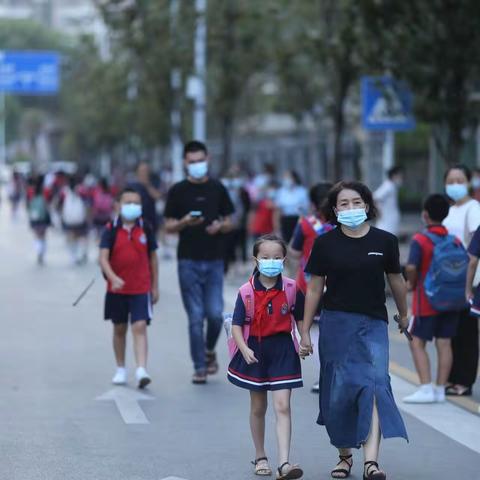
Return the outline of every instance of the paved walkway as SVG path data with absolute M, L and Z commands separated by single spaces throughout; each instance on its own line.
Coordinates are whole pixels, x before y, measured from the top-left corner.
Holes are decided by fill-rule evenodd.
M 46 268 L 35 266 L 30 233 L 23 223 L 12 225 L 0 212 L 0 299 L 3 329 L 0 338 L 0 379 L 0 422 L 3 431 L 0 437 L 1 478 L 11 480 L 142 480 L 173 478 L 191 480 L 237 480 L 254 477 L 249 463 L 253 455 L 248 426 L 248 394 L 230 385 L 225 378 L 227 356 L 224 337 L 219 344 L 221 372 L 204 387 L 190 384 L 191 366 L 188 353 L 186 318 L 180 303 L 174 261 L 161 264 L 161 299 L 149 332 L 151 352 L 149 369 L 154 381 L 150 389 L 141 395 L 132 387 L 114 388 L 109 384 L 114 368 L 110 342 L 110 325 L 102 321 L 103 280 L 93 262 L 84 268 L 70 268 L 61 235 L 52 235 Z M 449 480 L 453 478 L 479 478 L 480 450 L 480 417 L 456 405 L 406 406 L 399 402 L 409 430 L 410 444 L 400 440 L 385 441 L 381 461 L 391 479 Z M 293 402 L 294 427 L 292 459 L 301 463 L 306 472 L 304 479 L 327 479 L 336 456 L 323 429 L 315 425 L 318 398 L 306 388 L 295 392 Z M 405 341 L 392 329 L 392 382 L 397 400 L 415 387 L 405 379 L 411 366 Z M 273 416 L 269 412 L 267 441 L 269 455 L 275 459 Z M 306 387 L 310 386 L 317 374 L 314 361 L 303 362 Z M 75 309 L 71 303 L 94 276 L 97 280 L 89 293 Z M 236 284 L 225 289 L 227 308 L 232 309 Z M 361 454 L 355 453 L 354 479 L 361 479 Z M 130 367 L 132 356 L 129 348 Z

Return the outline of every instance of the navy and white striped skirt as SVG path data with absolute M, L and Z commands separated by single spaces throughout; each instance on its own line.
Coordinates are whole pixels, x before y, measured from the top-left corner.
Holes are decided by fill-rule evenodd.
M 374 400 L 377 406 L 383 438 L 401 437 L 408 440 L 405 426 L 394 399 L 390 383 L 388 326 L 385 321 L 361 314 L 324 310 L 321 315 L 319 325 L 320 385 L 319 414 L 317 423 L 326 427 L 332 444 L 338 448 L 358 448 L 365 443 L 369 436 Z
M 258 362 L 248 366 L 239 350 L 230 362 L 227 375 L 230 382 L 239 387 L 254 391 L 268 391 L 298 388 L 303 386 L 300 360 L 295 348 L 291 335 L 287 333 L 282 333 L 262 338 L 260 342 L 257 337 L 249 337 L 248 342 L 249 348 L 253 350 Z

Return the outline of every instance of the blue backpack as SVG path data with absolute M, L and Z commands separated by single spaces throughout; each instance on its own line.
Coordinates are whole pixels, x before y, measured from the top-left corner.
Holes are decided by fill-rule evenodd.
M 461 242 L 451 235 L 441 236 L 429 233 L 424 231 L 424 235 L 430 239 L 434 246 L 432 259 L 430 267 L 424 279 L 424 288 L 427 299 L 433 308 L 441 312 L 448 311 L 459 311 L 465 309 L 467 306 L 465 295 L 466 280 L 469 261 L 469 257 Z

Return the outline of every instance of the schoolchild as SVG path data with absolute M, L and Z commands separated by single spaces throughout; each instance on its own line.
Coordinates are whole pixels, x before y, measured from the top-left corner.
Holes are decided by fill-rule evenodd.
M 265 417 L 268 403 L 267 392 L 272 390 L 273 404 L 276 415 L 276 427 L 279 459 L 277 473 L 277 479 L 296 479 L 302 477 L 303 472 L 299 465 L 291 464 L 289 460 L 291 432 L 291 411 L 290 406 L 292 389 L 303 387 L 298 345 L 295 334 L 296 323 L 303 318 L 304 295 L 296 286 L 296 282 L 282 276 L 287 250 L 286 244 L 278 237 L 273 235 L 266 235 L 255 241 L 253 252 L 256 266 L 253 276 L 241 289 L 237 299 L 232 322 L 232 336 L 237 348 L 228 368 L 228 380 L 238 387 L 250 390 L 250 426 L 256 453 L 254 464 L 256 475 L 267 476 L 272 474 L 264 447 L 265 427 Z
M 121 385 L 127 383 L 127 372 L 125 364 L 126 337 L 130 319 L 135 357 L 137 367 L 135 377 L 139 388 L 144 388 L 152 381 L 146 370 L 148 348 L 147 327 L 152 318 L 152 305 L 158 301 L 158 262 L 156 253 L 157 245 L 153 231 L 149 225 L 142 218 L 141 196 L 137 191 L 127 188 L 120 194 L 120 216 L 107 225 L 100 242 L 100 264 L 107 281 L 107 291 L 105 299 L 105 320 L 111 320 L 113 324 L 113 344 L 117 366 L 117 370 L 112 380 L 114 384 Z
M 425 202 L 422 214 L 422 219 L 426 225 L 425 231 L 414 235 L 412 241 L 406 271 L 409 290 L 413 291 L 412 308 L 413 315 L 409 330 L 413 337 L 410 347 L 421 385 L 417 391 L 402 400 L 406 403 L 432 403 L 445 401 L 445 388 L 452 365 L 452 353 L 451 340 L 456 334 L 459 321 L 459 311 L 438 312 L 432 305 L 425 293 L 425 281 L 431 265 L 435 247 L 434 241 L 441 241 L 447 237 L 448 231 L 442 224 L 443 220 L 447 217 L 450 206 L 446 197 L 439 194 L 429 195 Z M 430 363 L 426 345 L 428 341 L 435 339 L 437 354 L 437 378 L 435 386 L 431 381 Z M 457 239 L 459 248 L 463 249 L 461 241 Z
M 27 191 L 27 205 L 30 224 L 35 236 L 35 247 L 37 255 L 37 262 L 39 265 L 43 265 L 47 247 L 46 238 L 48 229 L 51 225 L 51 217 L 50 217 L 48 201 L 44 188 L 44 176 L 39 177 L 34 179 L 33 184 Z

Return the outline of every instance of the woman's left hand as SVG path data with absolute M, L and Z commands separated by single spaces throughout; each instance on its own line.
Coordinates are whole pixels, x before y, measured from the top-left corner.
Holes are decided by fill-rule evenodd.
M 409 318 L 408 314 L 406 315 L 398 315 L 398 320 L 399 328 L 403 331 L 408 329 L 409 323 Z

